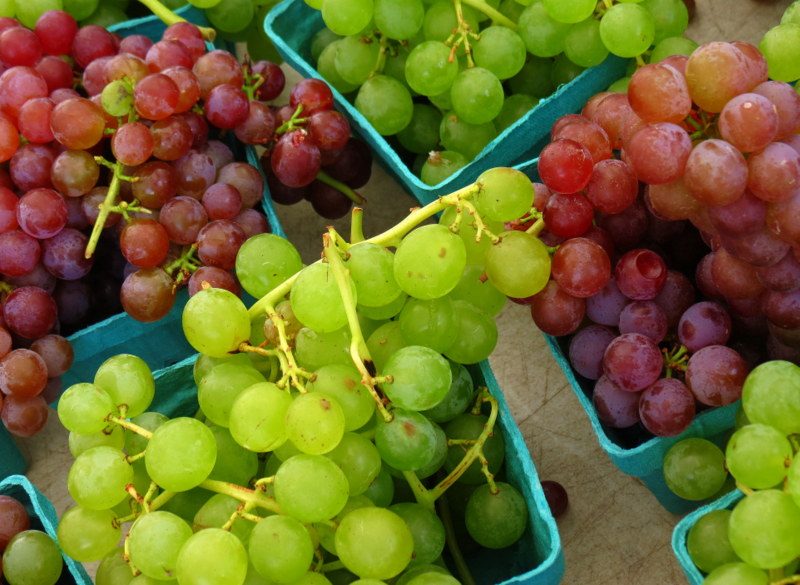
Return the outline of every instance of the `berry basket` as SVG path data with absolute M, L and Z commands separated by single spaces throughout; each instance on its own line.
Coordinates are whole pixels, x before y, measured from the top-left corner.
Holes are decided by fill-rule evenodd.
M 0 494 L 12 497 L 24 505 L 30 517 L 30 528 L 44 531 L 55 540 L 58 521 L 56 512 L 51 502 L 23 475 L 11 475 L 0 481 Z M 91 585 L 92 581 L 82 565 L 63 554 L 65 563 L 64 569 L 58 583 L 66 585 Z
M 506 549 L 493 551 L 485 550 L 483 554 L 471 555 L 467 562 L 477 585 L 555 585 L 560 582 L 564 572 L 564 558 L 556 522 L 551 514 L 534 465 L 528 454 L 528 450 L 487 361 L 467 367 L 477 385 L 486 385 L 499 404 L 498 420 L 505 437 L 505 464 L 507 480 L 519 488 L 527 503 L 529 511 L 529 523 L 525 533 L 518 543 Z M 156 394 L 151 409 L 173 416 L 193 416 L 198 410 L 197 394 L 193 374 L 193 367 L 196 356 L 191 356 L 176 364 L 154 373 L 156 385 Z
M 708 409 L 698 414 L 688 428 L 676 437 L 653 437 L 643 442 L 632 441 L 628 433 L 605 426 L 599 419 L 592 403 L 592 381 L 581 377 L 571 366 L 568 359 L 568 339 L 544 335 L 551 353 L 565 375 L 572 389 L 586 413 L 602 448 L 621 471 L 637 478 L 646 485 L 663 507 L 672 513 L 681 514 L 698 507 L 702 502 L 686 500 L 675 495 L 666 485 L 662 470 L 663 457 L 673 444 L 683 439 L 694 437 L 705 438 L 723 446 L 728 434 L 734 425 L 734 421 L 739 402 L 722 407 Z M 537 171 L 537 158 L 513 167 L 524 172 L 534 181 L 540 181 Z
M 731 509 L 744 495 L 738 489 L 732 491 L 715 501 L 699 508 L 688 514 L 675 526 L 672 537 L 672 545 L 673 551 L 691 585 L 701 585 L 704 579 L 703 575 L 690 558 L 687 547 L 687 538 L 689 532 L 699 519 L 706 514 L 715 510 Z
M 373 127 L 340 92 L 332 88 L 338 110 L 345 115 L 356 133 L 368 143 L 388 172 L 412 195 L 423 205 L 435 200 L 437 196 L 451 192 L 472 182 L 484 171 L 490 168 L 514 164 L 535 154 L 544 145 L 540 142 L 547 137 L 554 121 L 563 114 L 579 111 L 589 97 L 607 88 L 611 83 L 624 76 L 628 61 L 610 55 L 602 64 L 586 70 L 570 82 L 561 86 L 550 96 L 541 100 L 537 106 L 502 132 L 492 141 L 468 164 L 443 181 L 433 186 L 426 185 L 416 176 L 394 148 Z M 320 77 L 311 61 L 310 42 L 314 34 L 324 26 L 320 11 L 312 9 L 302 0 L 285 0 L 270 10 L 265 20 L 265 30 L 286 62 L 305 77 Z

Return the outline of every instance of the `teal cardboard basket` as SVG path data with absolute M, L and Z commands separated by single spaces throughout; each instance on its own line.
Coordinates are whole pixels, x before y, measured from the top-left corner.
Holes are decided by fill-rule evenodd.
M 498 420 L 505 437 L 505 467 L 506 479 L 520 490 L 528 506 L 528 527 L 520 542 L 505 550 L 486 550 L 470 556 L 467 561 L 477 585 L 558 585 L 564 573 L 564 558 L 557 526 L 546 501 L 538 475 L 526 445 L 487 361 L 468 367 L 476 385 L 487 386 L 500 405 Z M 176 364 L 155 373 L 156 397 L 150 409 L 172 416 L 193 416 L 198 409 L 197 394 L 193 374 L 193 367 L 196 356 L 191 356 Z
M 542 140 L 547 138 L 555 120 L 562 115 L 579 111 L 590 97 L 604 90 L 615 81 L 624 76 L 628 61 L 612 56 L 599 65 L 586 70 L 573 80 L 561 86 L 550 96 L 541 100 L 537 106 L 505 130 L 483 149 L 473 161 L 437 185 L 429 186 L 422 182 L 385 138 L 381 136 L 342 94 L 333 88 L 337 109 L 346 116 L 355 132 L 368 143 L 385 169 L 413 196 L 423 205 L 433 201 L 437 196 L 449 193 L 474 182 L 481 173 L 489 168 L 512 165 L 536 155 L 543 145 Z M 315 69 L 310 52 L 310 42 L 314 34 L 324 26 L 320 11 L 311 8 L 302 0 L 285 0 L 270 10 L 265 20 L 265 30 L 284 60 L 304 77 L 322 77 Z
M 44 531 L 55 540 L 58 523 L 56 512 L 51 502 L 23 475 L 11 475 L 0 481 L 0 495 L 10 496 L 22 503 L 30 517 L 30 528 Z M 64 585 L 91 585 L 92 581 L 82 565 L 63 554 L 65 565 L 58 583 Z
M 713 502 L 701 507 L 686 515 L 674 528 L 671 542 L 674 553 L 691 585 L 701 585 L 705 576 L 696 566 L 689 555 L 687 547 L 687 541 L 688 533 L 700 518 L 712 511 L 730 509 L 745 496 L 742 492 L 736 489 Z

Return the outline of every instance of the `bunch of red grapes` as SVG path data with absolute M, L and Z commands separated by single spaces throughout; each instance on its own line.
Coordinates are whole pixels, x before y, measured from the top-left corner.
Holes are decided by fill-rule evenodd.
M 545 222 L 540 238 L 553 247 L 551 280 L 544 290 L 527 300 L 534 321 L 543 332 L 557 337 L 576 374 L 592 397 L 601 422 L 619 430 L 620 440 L 636 444 L 651 436 L 674 436 L 684 431 L 700 409 L 730 404 L 740 398 L 744 379 L 751 368 L 769 358 L 800 362 L 800 142 L 800 95 L 787 83 L 768 80 L 766 61 L 755 46 L 740 42 L 712 42 L 699 47 L 689 56 L 675 56 L 641 67 L 633 74 L 627 93 L 600 93 L 589 100 L 580 114 L 565 115 L 552 127 L 551 141 L 540 153 L 535 203 Z

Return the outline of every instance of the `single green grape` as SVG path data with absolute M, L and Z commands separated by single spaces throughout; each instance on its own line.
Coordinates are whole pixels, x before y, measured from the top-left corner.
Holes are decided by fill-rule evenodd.
M 731 510 L 722 509 L 720 510 L 712 510 L 700 517 L 688 531 L 686 544 L 688 554 L 697 567 L 705 573 L 709 573 L 723 564 L 740 561 L 732 547 L 728 535 L 728 529 Z
M 475 64 L 492 72 L 498 79 L 503 80 L 509 79 L 520 72 L 526 60 L 527 50 L 525 43 L 518 33 L 507 27 L 494 25 L 485 28 L 480 31 L 480 38 L 472 47 Z
M 776 429 L 767 425 L 759 424 L 749 424 L 735 431 L 728 441 L 725 453 L 726 466 L 730 472 L 739 483 L 753 489 L 763 489 L 773 487 L 782 482 L 786 474 L 786 462 L 790 460 L 793 454 L 792 445 L 784 434 Z
M 301 271 L 293 284 L 290 298 L 291 306 L 295 316 L 301 323 L 315 331 L 323 333 L 330 333 L 342 328 L 347 324 L 347 316 L 343 299 L 336 277 L 328 263 L 316 263 L 308 266 Z M 350 287 L 353 300 L 357 302 L 357 288 L 348 276 L 347 281 Z
M 432 408 L 446 396 L 452 381 L 452 374 L 447 360 L 437 351 L 428 347 L 417 345 L 410 345 L 396 351 L 387 362 L 382 374 L 392 377 L 392 382 L 383 385 L 384 392 L 393 403 L 401 408 L 418 411 Z
M 670 490 L 680 497 L 689 500 L 703 500 L 710 497 L 718 491 L 725 481 L 727 474 L 724 464 L 724 455 L 721 449 L 709 440 L 695 437 L 681 440 L 674 444 L 666 453 L 662 464 L 665 482 Z
M 498 338 L 498 332 L 496 324 L 490 315 L 470 302 L 463 300 L 454 300 L 453 305 L 456 340 L 444 351 L 444 355 L 449 359 L 462 364 L 474 364 L 488 358 L 496 346 Z
M 375 443 L 384 461 L 395 469 L 403 471 L 412 471 L 428 464 L 436 453 L 436 443 L 437 439 L 433 423 L 420 413 L 410 410 L 396 408 L 391 411 L 392 415 L 392 420 L 388 422 L 382 419 L 377 421 L 375 429 Z
M 465 155 L 455 151 L 447 150 L 441 151 L 431 151 L 425 161 L 420 172 L 420 178 L 425 185 L 433 186 L 438 185 L 467 165 L 469 162 Z
M 70 432 L 68 438 L 68 444 L 70 452 L 73 457 L 77 457 L 83 452 L 93 447 L 100 446 L 109 446 L 120 450 L 124 448 L 126 436 L 122 428 L 115 425 L 107 432 L 101 432 L 86 434 Z
M 187 522 L 176 515 L 169 512 L 157 510 L 139 517 L 132 525 L 128 535 L 127 544 L 131 561 L 141 572 L 150 577 L 163 580 L 169 579 L 174 576 L 178 557 L 180 550 L 192 534 L 192 529 Z
M 126 486 L 133 481 L 133 470 L 122 451 L 108 446 L 98 446 L 87 450 L 77 457 L 70 468 L 68 475 L 68 489 L 70 494 L 77 503 L 86 508 L 97 510 L 103 510 L 111 508 L 127 497 Z
M 367 79 L 359 89 L 354 102 L 356 109 L 360 112 L 381 136 L 391 136 L 401 131 L 410 123 L 413 112 L 413 101 L 407 88 L 394 78 L 387 75 L 379 74 Z
M 169 491 L 185 491 L 197 486 L 207 478 L 214 466 L 216 458 L 216 442 L 210 429 L 204 424 L 196 419 L 187 417 L 179 417 L 167 421 L 154 431 L 146 450 L 145 462 L 148 474 L 162 488 Z
M 577 23 L 583 21 L 593 15 L 596 4 L 595 0 L 575 0 L 567 2 L 560 0 L 542 0 L 542 4 L 548 15 L 558 22 L 567 23 Z
M 482 67 L 477 66 L 460 71 L 453 82 L 450 90 L 453 109 L 464 121 L 474 124 L 481 124 L 493 120 L 501 111 L 504 99 L 504 93 L 501 82 L 495 74 L 489 70 Z
M 394 276 L 401 288 L 412 297 L 424 299 L 431 299 L 443 296 L 452 290 L 457 285 L 466 263 L 466 251 L 462 240 L 444 226 L 437 224 L 428 224 L 415 229 L 403 238 L 397 248 L 394 260 Z
M 768 585 L 769 578 L 766 572 L 742 562 L 732 562 L 719 566 L 706 576 L 701 585 Z
M 640 4 L 614 4 L 604 15 L 600 22 L 600 35 L 605 45 L 611 53 L 623 58 L 631 58 L 643 54 L 653 43 L 655 39 L 655 22 L 651 13 Z
M 222 362 L 211 369 L 203 378 L 198 386 L 197 395 L 199 406 L 209 421 L 226 428 L 230 426 L 231 408 L 238 395 L 247 388 L 255 384 L 266 382 L 264 376 L 250 365 L 243 366 L 238 363 Z
M 250 336 L 250 321 L 247 309 L 241 299 L 227 289 L 209 288 L 199 291 L 189 298 L 183 310 L 182 319 L 183 330 L 187 340 L 198 352 L 214 357 L 223 357 L 238 350 L 240 344 L 248 340 Z
M 412 117 L 408 125 L 397 134 L 397 139 L 406 150 L 418 154 L 424 154 L 436 148 L 440 137 L 439 128 L 442 121 L 442 113 L 436 108 L 428 104 L 414 103 Z
M 10 539 L 3 553 L 2 562 L 3 576 L 10 585 L 54 585 L 61 575 L 63 568 L 63 560 L 58 546 L 51 536 L 40 530 L 29 529 L 18 533 Z
M 412 567 L 430 564 L 440 557 L 444 549 L 445 543 L 445 529 L 441 519 L 432 511 L 421 504 L 414 502 L 400 502 L 387 508 L 401 517 L 409 528 L 412 534 L 414 545 L 413 557 L 408 567 Z
M 205 9 L 205 14 L 212 26 L 220 31 L 224 33 L 236 33 L 245 30 L 255 16 L 254 8 L 251 0 L 225 0 Z
M 79 433 L 88 434 L 101 432 L 106 426 L 106 416 L 117 414 L 117 408 L 109 394 L 104 390 L 93 384 L 85 383 L 78 383 L 69 387 L 62 395 L 59 400 L 57 410 L 60 421 L 68 431 Z
M 243 447 L 253 452 L 262 452 L 274 450 L 287 440 L 286 424 L 285 420 L 287 411 L 292 402 L 292 398 L 289 393 L 280 389 L 271 382 L 261 382 L 248 387 L 239 394 L 232 404 L 229 430 L 234 440 Z
M 389 38 L 399 40 L 409 39 L 415 35 L 422 27 L 425 10 L 421 0 L 374 0 L 374 12 L 373 17 L 377 28 Z
M 542 2 L 534 2 L 526 7 L 520 15 L 518 22 L 518 33 L 524 41 L 529 53 L 537 57 L 553 57 L 563 52 L 566 35 L 571 24 L 558 22 L 549 15 Z
M 335 448 L 340 441 L 345 431 L 345 415 L 340 405 L 334 397 L 321 392 L 308 392 L 294 397 L 285 414 L 285 426 L 288 438 L 301 452 L 319 455 L 327 453 Z
M 449 295 L 428 300 L 411 298 L 405 303 L 398 317 L 403 338 L 408 341 L 409 345 L 423 346 L 441 353 L 447 350 L 456 340 L 456 333 L 452 300 Z
M 274 491 L 276 501 L 286 513 L 303 523 L 310 523 L 328 520 L 340 512 L 348 498 L 349 488 L 346 475 L 333 461 L 324 456 L 303 453 L 288 458 L 280 466 L 275 474 Z
M 523 496 L 515 487 L 505 482 L 495 482 L 496 492 L 487 484 L 480 485 L 471 495 L 466 506 L 465 517 L 466 526 L 469 533 L 479 544 L 488 548 L 497 549 L 508 547 L 519 539 L 524 532 L 527 525 L 528 513 L 527 505 Z
M 729 540 L 736 554 L 747 564 L 760 569 L 773 569 L 782 567 L 800 556 L 800 509 L 788 493 L 775 489 L 758 490 L 737 502 L 730 517 L 729 528 Z
M 500 222 L 510 221 L 521 217 L 529 212 L 533 206 L 534 191 L 532 182 L 529 177 L 519 170 L 508 167 L 496 167 L 483 172 L 475 182 L 481 187 L 475 198 L 475 204 L 481 216 Z
M 441 119 L 439 132 L 441 144 L 448 150 L 460 152 L 467 158 L 471 160 L 477 157 L 497 136 L 498 132 L 493 121 L 486 122 L 481 124 L 471 124 L 466 122 L 453 112 L 447 112 Z
M 265 233 L 248 238 L 242 245 L 237 254 L 235 266 L 236 274 L 243 288 L 251 295 L 256 298 L 260 298 L 303 268 L 303 264 L 299 253 L 293 244 L 286 239 L 275 234 Z
M 348 481 L 350 496 L 359 495 L 365 492 L 376 478 L 381 468 L 381 457 L 375 445 L 368 439 L 360 434 L 352 432 L 346 432 L 334 449 L 324 455 L 336 463 L 344 473 Z
M 372 507 L 363 507 L 351 511 L 343 517 L 335 535 L 335 545 L 340 560 L 346 568 L 361 578 L 388 579 L 397 575 L 406 568 L 411 560 L 414 548 L 414 542 L 412 533 L 405 521 L 397 514 L 386 508 Z
M 368 242 L 361 242 L 348 249 L 348 256 L 345 265 L 350 272 L 350 276 L 355 286 L 358 302 L 361 306 L 379 307 L 391 302 L 400 296 L 402 292 L 395 279 L 393 272 L 394 255 L 389 250 L 379 245 Z
M 374 9 L 373 0 L 323 0 L 321 10 L 323 20 L 327 28 L 340 35 L 344 36 L 356 34 L 366 27 L 372 18 Z
M 486 273 L 490 282 L 500 291 L 510 297 L 525 298 L 533 295 L 542 290 L 549 280 L 550 270 L 550 257 L 546 247 L 537 237 L 522 231 L 509 231 L 501 234 L 499 242 L 495 243 L 486 251 L 485 260 Z
M 176 576 L 181 585 L 198 585 L 214 583 L 216 585 L 241 585 L 247 573 L 248 561 L 247 551 L 239 539 L 230 532 L 219 528 L 209 528 L 195 533 L 188 539 L 178 554 Z
M 60 547 L 71 558 L 79 562 L 92 562 L 101 560 L 113 550 L 119 542 L 121 535 L 121 526 L 112 510 L 91 510 L 77 505 L 67 509 L 60 519 L 57 529 L 57 536 Z
M 437 40 L 428 40 L 416 45 L 409 54 L 405 64 L 405 75 L 410 87 L 419 94 L 427 96 L 438 95 L 449 90 L 458 73 L 458 63 L 454 60 L 450 61 L 450 48 L 442 42 Z
M 134 417 L 144 412 L 150 405 L 155 393 L 155 384 L 152 372 L 146 362 L 140 357 L 130 354 L 118 354 L 107 359 L 100 365 L 95 374 L 94 384 L 107 392 L 116 405 L 127 405 L 126 413 L 128 417 Z
M 350 364 L 332 364 L 321 367 L 315 371 L 313 379 L 305 386 L 309 392 L 321 392 L 335 398 L 345 415 L 345 431 L 353 431 L 362 427 L 371 420 L 375 412 L 375 400 L 370 392 L 361 382 L 361 375 L 354 365 Z

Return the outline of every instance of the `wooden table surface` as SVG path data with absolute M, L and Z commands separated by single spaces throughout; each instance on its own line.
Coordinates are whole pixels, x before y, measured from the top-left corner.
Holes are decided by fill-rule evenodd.
M 678 584 L 687 582 L 672 552 L 670 540 L 674 525 L 681 518 L 665 511 L 650 492 L 636 479 L 621 473 L 600 448 L 589 422 L 538 330 L 534 326 L 526 308 L 509 302 L 497 318 L 500 333 L 498 346 L 489 360 L 524 436 L 541 479 L 561 481 L 570 495 L 570 507 L 558 524 L 567 565 L 563 583 L 633 584 L 646 583 Z M 789 0 L 696 0 L 696 13 L 687 35 L 701 43 L 712 40 L 744 40 L 757 44 L 764 32 L 777 23 Z M 66 487 L 66 477 L 71 458 L 67 449 L 66 434 L 53 411 L 45 430 L 34 438 L 18 441 L 31 464 L 28 476 L 54 504 L 60 515 L 71 503 Z M 365 209 L 365 230 L 369 236 L 397 222 L 416 203 L 377 166 L 364 193 L 369 202 Z M 321 249 L 321 235 L 328 222 L 312 216 L 305 204 L 278 209 L 283 226 L 306 260 L 315 260 Z M 346 221 L 334 222 L 347 234 Z

